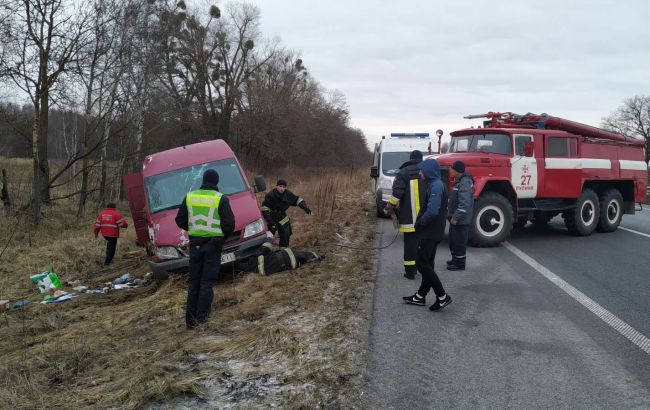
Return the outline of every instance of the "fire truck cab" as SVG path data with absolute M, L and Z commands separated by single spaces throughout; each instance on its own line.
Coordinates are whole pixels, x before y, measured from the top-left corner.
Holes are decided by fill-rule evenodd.
M 537 225 L 543 225 L 558 214 L 562 216 L 570 234 L 581 236 L 591 235 L 594 231 L 611 232 L 617 229 L 624 214 L 634 214 L 636 204 L 646 203 L 647 197 L 648 169 L 645 160 L 644 141 L 545 114 L 490 113 L 470 116 L 464 118 L 487 118 L 482 127 L 459 130 L 451 133 L 452 138 L 448 153 L 437 156 L 445 179 L 449 168 L 457 159 L 466 163 L 466 170 L 475 179 L 475 199 L 474 214 L 470 231 L 470 242 L 476 246 L 496 246 L 507 238 L 515 224 L 524 225 L 529 221 Z

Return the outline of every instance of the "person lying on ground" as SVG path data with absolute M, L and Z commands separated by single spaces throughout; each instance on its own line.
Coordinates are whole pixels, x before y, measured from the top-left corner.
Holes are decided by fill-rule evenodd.
M 283 271 L 295 269 L 307 263 L 323 260 L 325 257 L 312 252 L 293 250 L 287 247 L 275 250 L 270 242 L 265 242 L 254 255 L 235 264 L 235 270 L 246 272 L 251 272 L 258 273 L 262 275 L 269 275 Z

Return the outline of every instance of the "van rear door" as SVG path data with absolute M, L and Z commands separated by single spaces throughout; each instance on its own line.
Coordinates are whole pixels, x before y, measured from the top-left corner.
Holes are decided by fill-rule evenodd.
M 149 240 L 147 228 L 146 213 L 145 207 L 146 207 L 143 177 L 142 173 L 132 173 L 124 176 L 123 180 L 126 191 L 131 213 L 136 231 L 138 245 L 145 246 Z

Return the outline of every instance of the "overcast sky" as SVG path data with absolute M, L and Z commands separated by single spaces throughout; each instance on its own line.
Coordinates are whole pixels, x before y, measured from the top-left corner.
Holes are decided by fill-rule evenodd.
M 612 111 L 626 98 L 638 94 L 650 94 L 650 0 L 588 1 L 554 0 L 534 1 L 516 0 L 385 1 L 355 0 L 340 1 L 255 0 L 262 13 L 262 31 L 265 36 L 280 38 L 283 46 L 301 52 L 306 67 L 325 88 L 339 90 L 346 96 L 350 109 L 352 125 L 363 130 L 370 144 L 390 132 L 428 131 L 433 134 L 438 127 L 446 132 L 480 123 L 461 119 L 465 115 L 490 111 L 543 112 L 598 126 L 601 118 Z

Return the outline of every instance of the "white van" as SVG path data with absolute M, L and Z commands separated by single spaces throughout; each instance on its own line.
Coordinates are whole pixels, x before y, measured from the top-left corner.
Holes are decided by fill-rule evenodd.
M 373 160 L 373 164 L 371 168 L 372 190 L 375 194 L 378 216 L 385 216 L 383 210 L 392 194 L 392 186 L 395 175 L 399 172 L 400 166 L 409 160 L 410 153 L 414 150 L 420 150 L 424 155 L 436 153 L 438 148 L 433 146 L 433 140 L 429 137 L 429 133 L 391 133 L 390 138 L 382 137 L 381 141 L 375 145 Z M 439 129 L 436 133 L 438 137 L 438 145 L 443 132 Z

